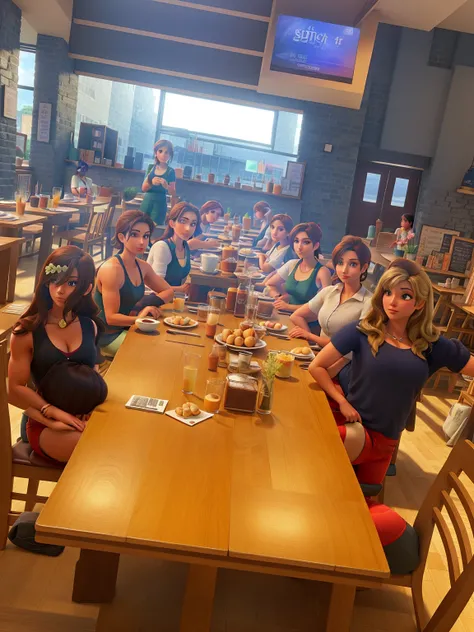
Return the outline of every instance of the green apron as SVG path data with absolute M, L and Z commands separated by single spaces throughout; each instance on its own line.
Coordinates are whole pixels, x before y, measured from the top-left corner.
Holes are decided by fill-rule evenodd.
M 315 280 L 318 273 L 322 265 L 318 260 L 315 267 L 308 279 L 301 281 L 295 280 L 295 274 L 301 263 L 301 259 L 291 273 L 285 283 L 285 289 L 289 296 L 289 303 L 293 305 L 304 305 L 316 295 L 318 291 Z
M 145 193 L 140 209 L 149 216 L 158 225 L 163 225 L 165 222 L 167 210 L 167 190 L 161 185 L 152 185 L 148 192 Z M 175 174 L 174 169 L 168 167 L 166 172 L 159 177 L 163 178 L 169 183 L 175 182 Z M 156 165 L 154 165 L 148 176 L 153 175 Z
M 171 262 L 168 264 L 165 277 L 166 282 L 172 287 L 176 287 L 182 285 L 191 270 L 191 266 L 190 251 L 187 243 L 184 241 L 185 259 L 185 264 L 183 267 L 179 261 L 176 254 L 176 246 L 172 239 L 164 240 L 170 249 L 172 258 Z

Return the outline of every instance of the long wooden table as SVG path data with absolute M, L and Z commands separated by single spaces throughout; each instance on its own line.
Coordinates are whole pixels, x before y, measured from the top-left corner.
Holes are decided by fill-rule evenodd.
M 191 429 L 167 416 L 125 409 L 125 403 L 133 393 L 169 399 L 169 410 L 189 399 L 201 405 L 207 379 L 217 375 L 207 371 L 207 357 L 213 341 L 205 337 L 202 323 L 196 330 L 201 339 L 167 335 L 162 324 L 158 334 L 146 335 L 131 328 L 106 377 L 109 389 L 108 400 L 94 412 L 72 457 L 36 523 L 37 540 L 81 548 L 74 581 L 73 599 L 82 602 L 105 602 L 113 599 L 120 554 L 149 556 L 190 563 L 181 621 L 181 632 L 206 632 L 210 625 L 217 568 L 229 568 L 326 581 L 333 585 L 326 627 L 327 632 L 349 632 L 356 585 L 375 586 L 389 575 L 388 565 L 368 509 L 342 443 L 324 393 L 314 383 L 308 373 L 295 366 L 293 378 L 276 382 L 273 415 L 263 416 L 225 411 Z M 182 395 L 183 352 L 194 352 L 202 355 L 195 396 Z M 268 349 L 292 349 L 297 343 L 266 336 Z M 232 315 L 222 315 L 223 325 L 231 326 L 237 321 Z M 259 351 L 254 357 L 263 359 L 266 353 Z M 219 368 L 218 375 L 225 378 L 226 370 Z

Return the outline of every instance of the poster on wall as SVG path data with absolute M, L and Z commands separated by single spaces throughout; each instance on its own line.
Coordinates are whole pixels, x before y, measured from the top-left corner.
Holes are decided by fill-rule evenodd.
M 16 119 L 17 115 L 17 91 L 15 88 L 8 86 L 3 86 L 3 90 L 2 99 L 3 102 L 2 107 L 2 114 L 4 118 Z
M 285 178 L 282 178 L 282 194 L 293 197 L 300 198 L 301 194 L 304 177 L 306 163 L 289 161 L 287 164 L 287 169 Z
M 50 137 L 51 116 L 52 112 L 52 104 L 48 103 L 39 103 L 38 120 L 37 141 L 42 142 L 49 143 Z

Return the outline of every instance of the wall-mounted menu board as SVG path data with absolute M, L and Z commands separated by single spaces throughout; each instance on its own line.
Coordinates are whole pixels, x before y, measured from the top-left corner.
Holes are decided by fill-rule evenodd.
M 447 253 L 450 251 L 452 238 L 455 236 L 459 237 L 460 231 L 426 225 L 423 225 L 421 229 L 418 247 L 418 255 L 424 257 L 431 255 L 433 251 Z
M 449 271 L 465 274 L 467 272 L 471 269 L 471 263 L 474 253 L 474 240 L 457 237 L 453 237 L 452 240 L 450 252 L 450 260 Z

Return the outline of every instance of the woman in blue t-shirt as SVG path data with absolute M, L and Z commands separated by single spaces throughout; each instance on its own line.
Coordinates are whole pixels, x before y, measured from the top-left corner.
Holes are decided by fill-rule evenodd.
M 357 476 L 362 483 L 375 484 L 382 483 L 397 444 L 418 396 L 428 378 L 443 367 L 474 377 L 474 359 L 459 340 L 441 337 L 433 323 L 433 291 L 430 279 L 414 261 L 396 258 L 382 276 L 372 298 L 372 309 L 360 323 L 351 323 L 333 336 L 330 343 L 323 349 L 310 366 L 310 372 L 324 390 L 339 406 L 340 412 L 335 413 L 338 428 L 351 461 L 356 467 Z M 350 351 L 353 355 L 347 396 L 332 382 L 328 369 Z
M 163 225 L 166 219 L 167 205 L 167 197 L 168 192 L 173 198 L 175 195 L 175 186 L 176 178 L 174 169 L 167 164 L 173 159 L 174 151 L 172 143 L 167 140 L 159 140 L 154 144 L 155 163 L 147 175 L 142 185 L 142 190 L 145 194 L 140 210 L 147 214 L 158 225 Z

